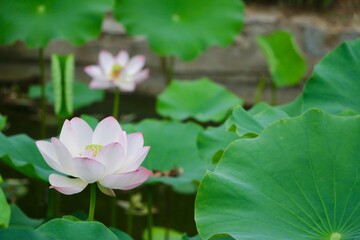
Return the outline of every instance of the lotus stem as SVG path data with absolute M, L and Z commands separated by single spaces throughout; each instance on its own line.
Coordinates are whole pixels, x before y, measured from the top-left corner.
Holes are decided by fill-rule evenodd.
M 117 201 L 116 197 L 112 198 L 111 199 L 111 226 L 116 227 L 117 219 Z
M 148 240 L 152 240 L 153 239 L 152 236 L 153 218 L 152 210 L 153 206 L 152 189 L 152 187 L 150 186 L 148 186 L 147 190 L 147 206 L 148 212 L 147 216 L 148 234 Z
M 120 90 L 116 88 L 114 94 L 113 112 L 113 117 L 118 120 L 119 116 L 119 108 L 120 94 Z
M 91 188 L 90 203 L 89 210 L 88 221 L 93 221 L 94 219 L 95 208 L 96 202 L 96 194 L 97 186 L 94 182 L 92 185 L 91 183 Z
M 161 70 L 165 81 L 167 86 L 172 82 L 174 75 L 175 57 L 171 56 L 172 57 L 161 57 L 160 60 Z
M 257 85 L 255 92 L 254 98 L 254 102 L 255 104 L 261 101 L 262 99 L 263 93 L 265 89 L 266 85 L 266 83 L 267 81 L 265 76 L 262 76 Z
M 130 193 L 129 198 L 129 204 L 127 220 L 127 232 L 130 236 L 132 233 L 133 217 L 134 204 L 133 201 L 133 194 Z
M 272 81 L 271 86 L 271 105 L 277 105 L 277 93 L 278 89 L 274 83 Z
M 54 208 L 55 204 L 55 193 L 54 193 L 55 191 L 48 189 L 47 193 L 48 197 L 47 202 L 47 216 L 48 218 L 52 218 L 55 214 Z
M 168 86 L 170 82 L 169 82 L 168 78 L 167 69 L 167 58 L 165 57 L 160 57 L 160 64 L 162 73 L 167 86 Z
M 169 58 L 168 75 L 168 83 L 170 84 L 172 81 L 174 77 L 175 60 L 175 57 L 174 56 L 170 56 Z
M 39 48 L 38 54 L 39 58 L 39 69 L 40 73 L 41 91 L 41 121 L 40 136 L 42 139 L 46 137 L 46 96 L 45 89 L 46 85 L 45 76 L 45 65 L 44 52 L 44 48 Z

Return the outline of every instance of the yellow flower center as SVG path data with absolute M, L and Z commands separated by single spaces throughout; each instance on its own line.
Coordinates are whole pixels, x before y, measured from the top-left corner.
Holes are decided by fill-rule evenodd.
M 111 79 L 114 80 L 120 76 L 122 70 L 122 66 L 118 64 L 115 64 L 112 68 L 111 75 Z
M 88 145 L 84 148 L 87 150 L 91 150 L 93 151 L 93 155 L 96 156 L 98 153 L 103 147 L 103 146 L 96 144 L 92 144 Z

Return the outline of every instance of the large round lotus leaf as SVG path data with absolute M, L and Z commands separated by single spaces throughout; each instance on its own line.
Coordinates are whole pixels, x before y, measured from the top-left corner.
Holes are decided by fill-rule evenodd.
M 0 133 L 0 161 L 2 161 L 16 170 L 22 173 L 28 177 L 38 179 L 47 182 L 50 174 L 56 172 L 47 165 L 36 146 L 34 140 L 24 134 L 7 137 L 4 134 Z
M 18 240 L 22 239 L 31 240 L 54 240 L 54 238 L 48 236 L 48 235 L 37 232 L 30 228 L 18 227 L 10 227 L 5 229 L 1 228 L 0 229 L 0 239 L 7 240 Z
M 130 35 L 140 35 L 146 37 L 152 50 L 156 53 L 162 56 L 175 56 L 185 60 L 192 60 L 210 46 L 216 45 L 225 46 L 231 43 L 239 33 L 243 25 L 244 17 L 243 11 L 244 6 L 241 0 L 163 0 L 152 1 L 150 5 L 148 0 L 118 0 L 115 9 L 115 16 L 125 27 L 127 31 Z
M 19 227 L 28 228 L 32 228 L 34 229 L 43 223 L 45 221 L 42 219 L 36 219 L 30 218 L 16 205 L 13 204 L 9 207 L 11 207 L 11 215 L 9 225 L 12 227 L 16 227 L 21 228 Z
M 19 40 L 23 41 L 28 47 L 34 48 L 45 47 L 50 40 L 65 40 L 77 45 L 79 45 L 97 37 L 100 32 L 102 21 L 106 11 L 110 11 L 113 5 L 113 0 L 63 0 L 59 1 L 45 0 L 40 0 L 32 1 L 28 0 L 16 1 L 0 0 L 0 43 L 5 44 L 9 44 Z
M 320 63 L 315 66 L 311 77 L 305 85 L 303 94 L 295 101 L 287 105 L 284 109 L 288 112 L 303 112 L 314 107 L 322 109 L 330 113 L 338 114 L 347 109 L 352 109 L 360 114 L 360 43 L 360 39 L 356 39 L 342 44 L 323 58 Z
M 232 114 L 226 122 L 227 129 L 236 132 L 240 137 L 244 136 L 251 137 L 257 136 L 263 129 L 275 122 L 281 119 L 290 117 L 283 111 L 277 108 L 271 106 L 265 103 L 257 103 L 254 107 L 247 111 L 241 106 L 237 107 L 233 110 Z
M 184 234 L 172 229 L 165 228 L 161 227 L 152 227 L 152 239 L 157 240 L 164 240 L 162 239 L 171 240 L 183 240 L 183 236 Z M 144 233 L 143 231 L 143 240 L 149 240 L 149 236 L 148 229 L 145 229 Z
M 0 114 L 0 131 L 1 131 L 5 128 L 7 120 L 7 117 Z
M 216 234 L 228 234 L 237 239 L 257 240 L 261 239 L 288 240 L 320 239 L 336 240 L 359 239 L 360 229 L 360 210 L 359 206 L 360 192 L 359 164 L 360 148 L 360 116 L 348 117 L 332 116 L 315 109 L 295 118 L 282 120 L 265 129 L 258 137 L 250 139 L 241 139 L 234 142 L 228 147 L 214 172 L 207 172 L 199 187 L 195 208 L 195 217 L 198 231 L 202 239 L 207 239 Z
M 206 169 L 210 169 L 212 165 L 208 162 L 201 160 L 198 154 L 196 142 L 198 134 L 202 131 L 202 128 L 198 125 L 194 123 L 184 123 L 168 121 L 148 120 L 144 120 L 135 127 L 137 132 L 138 131 L 142 132 L 144 137 L 145 145 L 152 147 L 143 163 L 143 166 L 154 171 L 154 176 L 149 179 L 147 183 L 156 182 L 160 182 L 171 185 L 177 192 L 193 192 L 197 189 L 197 185 L 193 182 L 199 182 L 205 173 Z
M 42 225 L 36 229 L 36 232 L 42 233 L 57 239 L 76 240 L 80 239 L 95 240 L 103 239 L 110 240 L 120 240 L 113 232 L 100 222 L 92 221 L 73 221 L 63 218 L 58 218 L 50 221 Z
M 7 227 L 9 223 L 10 219 L 11 213 L 10 205 L 8 203 L 4 193 L 0 187 L 0 213 L 1 211 L 0 220 L 0 228 L 5 227 Z M 0 174 L 0 185 L 3 181 Z
M 200 132 L 197 139 L 197 144 L 200 157 L 204 160 L 210 162 L 217 163 L 221 157 L 223 153 L 225 148 L 233 141 L 239 138 L 239 136 L 233 132 L 228 131 L 224 123 L 223 125 L 216 127 L 209 127 L 204 131 Z
M 233 107 L 242 103 L 244 101 L 219 84 L 213 82 L 206 78 L 197 80 L 189 81 L 173 81 L 158 97 L 156 107 L 158 113 L 165 117 L 169 117 L 173 119 L 182 120 L 189 118 L 193 118 L 201 122 L 205 122 L 209 121 L 220 122 L 224 119 L 231 109 Z
M 294 37 L 291 33 L 283 31 L 278 31 L 265 36 L 259 36 L 257 39 L 257 43 L 261 48 L 267 61 L 271 76 L 273 81 L 277 87 L 284 87 L 294 85 L 298 83 L 302 78 L 306 72 L 307 66 L 305 59 L 303 57 Z

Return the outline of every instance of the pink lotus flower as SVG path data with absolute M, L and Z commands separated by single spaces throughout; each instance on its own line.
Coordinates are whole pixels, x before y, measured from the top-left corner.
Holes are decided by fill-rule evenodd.
M 50 142 L 46 141 L 36 141 L 37 146 L 48 165 L 58 172 L 71 177 L 55 174 L 50 174 L 49 179 L 51 187 L 64 194 L 69 195 L 81 192 L 87 185 L 96 182 L 100 190 L 104 193 L 111 196 L 115 196 L 113 189 L 117 189 L 126 190 L 135 188 L 147 180 L 152 172 L 140 166 L 151 147 L 143 146 L 144 142 L 142 133 L 138 133 L 126 134 L 114 117 L 107 117 L 98 124 L 94 131 L 85 121 L 79 118 L 74 118 L 64 122 L 60 135 L 60 139 L 53 137 Z
M 136 84 L 141 82 L 147 79 L 149 75 L 149 69 L 142 69 L 145 64 L 145 57 L 141 55 L 134 56 L 130 60 L 127 51 L 122 51 L 115 57 L 110 53 L 106 51 L 101 51 L 99 57 L 99 65 L 93 65 L 85 67 L 85 72 L 93 78 L 90 84 L 90 87 L 95 89 L 97 88 L 102 89 L 118 87 L 121 91 L 134 91 Z

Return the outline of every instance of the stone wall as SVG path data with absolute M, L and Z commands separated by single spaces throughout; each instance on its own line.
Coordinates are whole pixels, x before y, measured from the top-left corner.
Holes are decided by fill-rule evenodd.
M 184 62 L 176 61 L 175 74 L 176 79 L 192 79 L 204 76 L 223 84 L 251 104 L 257 82 L 263 76 L 268 76 L 266 63 L 255 41 L 256 37 L 261 34 L 266 34 L 279 29 L 288 30 L 294 34 L 309 63 L 308 74 L 310 74 L 314 64 L 325 54 L 343 41 L 353 39 L 360 36 L 359 20 L 357 16 L 350 17 L 342 21 L 326 17 L 320 17 L 315 14 L 297 14 L 293 12 L 285 12 L 275 9 L 263 9 L 248 7 L 246 11 L 246 20 L 245 27 L 231 46 L 226 48 L 212 47 L 197 59 L 191 62 Z M 116 53 L 121 49 L 126 49 L 132 54 L 144 54 L 147 58 L 147 64 L 151 71 L 151 78 L 139 86 L 137 92 L 154 95 L 160 93 L 165 85 L 160 69 L 159 58 L 149 49 L 145 40 L 141 38 L 133 38 L 126 36 L 123 28 L 108 15 L 103 25 L 103 31 L 98 40 L 90 42 L 81 47 L 73 47 L 64 42 L 52 42 L 46 49 L 47 61 L 52 53 L 66 54 L 71 53 L 75 54 L 77 67 L 76 72 L 77 79 L 84 81 L 90 81 L 89 77 L 84 74 L 83 67 L 87 65 L 96 63 L 99 51 L 103 49 Z M 37 51 L 28 49 L 19 42 L 11 46 L 0 47 L 0 84 L 24 83 L 35 82 L 38 76 L 37 59 Z M 290 88 L 282 89 L 279 94 L 279 102 L 283 103 L 292 100 L 301 91 L 302 85 Z M 269 89 L 264 95 L 265 101 L 271 98 Z

